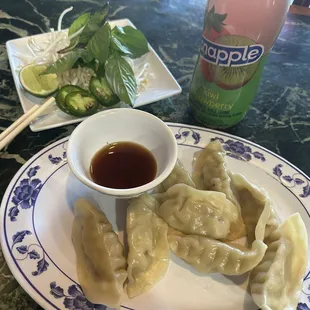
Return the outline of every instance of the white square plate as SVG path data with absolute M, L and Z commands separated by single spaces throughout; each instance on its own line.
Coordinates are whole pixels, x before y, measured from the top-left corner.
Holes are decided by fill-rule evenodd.
M 148 56 L 149 67 L 148 68 L 149 75 L 154 77 L 149 79 L 147 87 L 145 90 L 141 91 L 134 104 L 135 108 L 181 93 L 181 88 L 168 69 L 156 53 L 153 48 L 149 45 L 150 52 Z M 19 79 L 19 69 L 22 64 L 20 60 L 13 54 L 18 53 L 28 56 L 32 56 L 27 46 L 29 37 L 22 38 L 9 41 L 6 44 L 9 60 L 14 80 L 16 87 L 24 112 L 28 111 L 33 105 L 42 102 L 43 98 L 38 98 L 26 92 L 21 85 Z M 85 118 L 79 118 L 68 115 L 58 109 L 52 107 L 43 115 L 30 125 L 31 130 L 35 132 L 71 124 L 82 121 Z M 110 21 L 111 27 L 118 26 L 128 26 L 136 27 L 127 19 L 122 19 L 120 20 Z M 37 42 L 45 40 L 47 34 L 43 33 L 35 36 Z

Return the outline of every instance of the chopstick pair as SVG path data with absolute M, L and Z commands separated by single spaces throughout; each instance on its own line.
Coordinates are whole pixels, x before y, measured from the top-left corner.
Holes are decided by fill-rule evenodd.
M 51 106 L 54 102 L 56 98 L 52 97 L 42 104 L 33 106 L 31 109 L 24 114 L 0 134 L 0 151 L 10 142 L 26 127 L 45 110 Z

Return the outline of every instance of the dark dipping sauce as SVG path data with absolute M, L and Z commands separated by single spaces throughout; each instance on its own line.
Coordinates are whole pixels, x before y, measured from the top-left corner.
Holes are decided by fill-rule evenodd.
M 108 145 L 99 150 L 93 157 L 91 161 L 90 170 L 91 177 L 96 184 L 106 187 L 117 189 L 126 189 L 138 187 L 151 182 L 156 177 L 157 169 L 157 163 L 153 154 L 146 148 L 136 143 L 130 142 L 117 142 Z

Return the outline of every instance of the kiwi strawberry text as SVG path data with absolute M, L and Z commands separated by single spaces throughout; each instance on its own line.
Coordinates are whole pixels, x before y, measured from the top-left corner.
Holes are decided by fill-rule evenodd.
M 219 99 L 219 93 L 215 93 L 208 90 L 206 93 L 205 91 L 203 95 L 200 95 L 196 93 L 195 92 L 194 97 L 197 101 L 202 102 L 212 108 L 215 109 L 223 111 L 229 111 L 232 109 L 233 105 L 227 104 L 225 104 L 217 102 Z
M 225 45 L 217 44 L 206 39 L 207 38 L 202 37 L 201 56 L 208 62 L 216 65 L 230 67 L 236 67 L 248 65 L 256 62 L 263 56 L 264 50 L 264 46 L 259 44 L 250 45 L 244 46 L 229 46 Z

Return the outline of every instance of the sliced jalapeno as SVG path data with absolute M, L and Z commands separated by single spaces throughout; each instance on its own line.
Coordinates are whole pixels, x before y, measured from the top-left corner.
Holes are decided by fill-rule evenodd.
M 88 92 L 83 90 L 81 91 L 76 91 L 69 93 L 66 97 L 65 102 L 65 106 L 69 113 L 75 116 L 82 117 L 87 116 L 93 114 L 97 111 L 98 107 L 98 102 L 94 96 Z
M 75 91 L 80 91 L 84 90 L 80 88 L 80 87 L 72 85 L 66 85 L 59 90 L 55 98 L 57 106 L 63 111 L 66 113 L 69 113 L 65 105 L 65 99 L 68 94 Z
M 89 88 L 91 92 L 98 100 L 100 104 L 106 107 L 109 107 L 114 105 L 118 103 L 120 100 L 117 95 L 114 94 L 107 81 L 106 78 L 102 78 L 92 77 L 89 84 Z

